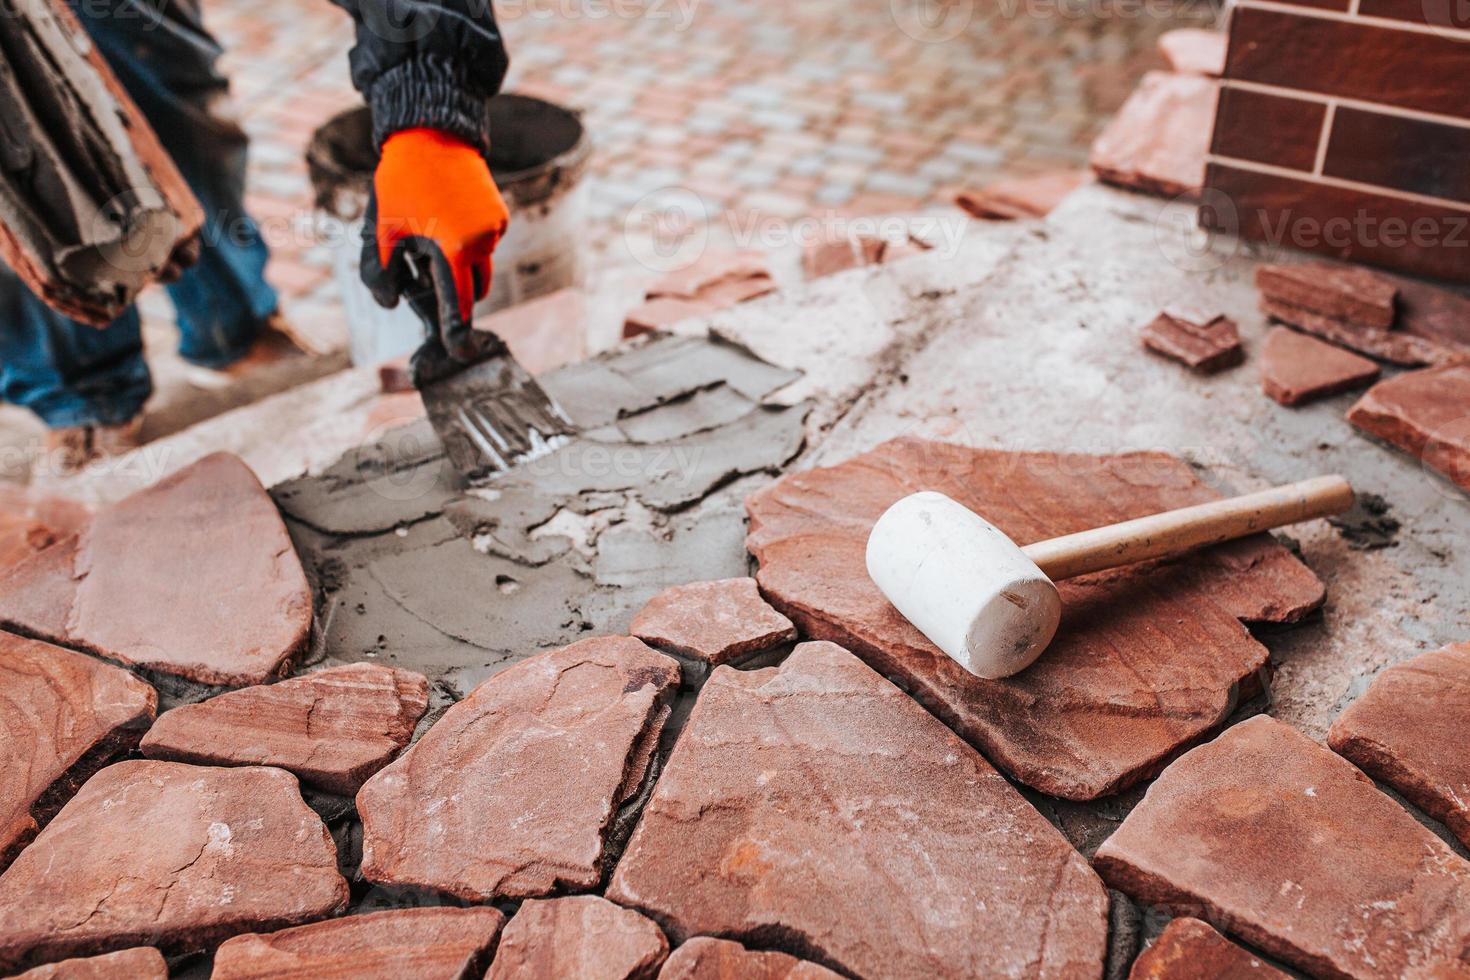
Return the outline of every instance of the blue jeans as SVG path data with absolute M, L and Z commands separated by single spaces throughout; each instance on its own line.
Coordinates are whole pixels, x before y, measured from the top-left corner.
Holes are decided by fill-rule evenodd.
M 195 0 L 114 0 L 76 4 L 72 6 L 126 90 L 138 104 L 205 210 L 201 260 L 166 289 L 177 312 L 182 358 L 207 367 L 223 367 L 246 353 L 278 300 L 262 276 L 268 253 L 258 227 L 243 209 L 247 138 L 237 123 L 214 115 L 215 101 L 224 99 L 229 83 L 214 67 L 222 49 L 203 26 Z M 66 318 L 41 302 L 10 269 L 0 266 L 0 398 L 31 409 L 53 428 L 92 424 L 118 425 L 137 415 L 153 389 L 144 358 L 138 312 L 131 308 L 102 331 Z

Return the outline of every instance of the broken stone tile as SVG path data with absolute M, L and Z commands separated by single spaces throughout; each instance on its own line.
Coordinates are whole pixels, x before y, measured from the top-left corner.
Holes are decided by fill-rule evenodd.
M 1365 328 L 1389 330 L 1395 323 L 1397 289 L 1386 277 L 1366 268 L 1335 263 L 1313 262 L 1298 264 L 1257 266 L 1255 278 L 1257 287 L 1264 299 Z
M 1198 373 L 1211 374 L 1243 363 L 1244 354 L 1236 324 L 1226 316 L 1167 310 L 1162 312 L 1142 330 L 1142 341 L 1148 349 L 1181 363 Z
M 666 331 L 682 321 L 709 315 L 719 309 L 712 304 L 699 300 L 691 300 L 669 297 L 664 297 L 642 302 L 628 312 L 624 321 L 622 336 L 626 339 L 657 331 Z
M 1046 216 L 1070 193 L 1094 179 L 1089 171 L 1068 169 L 1000 181 L 977 191 L 962 190 L 956 196 L 955 203 L 973 217 L 990 220 L 1014 220 Z
M 1365 386 L 1377 378 L 1381 370 L 1376 363 L 1333 345 L 1285 327 L 1277 326 L 1268 331 L 1259 356 L 1264 394 L 1283 405 L 1294 406 Z
M 286 769 L 313 786 L 340 795 L 354 795 L 366 779 L 393 759 L 410 741 L 416 723 L 428 707 L 428 681 L 420 674 L 379 665 L 359 663 L 328 668 L 273 684 L 232 691 L 203 702 L 178 706 L 160 717 L 139 746 L 146 757 L 208 765 L 269 765 Z
M 802 259 L 805 278 L 811 280 L 858 267 L 883 264 L 921 253 L 932 248 L 929 244 L 911 235 L 902 240 L 891 240 L 874 235 L 840 233 L 805 246 Z
M 1287 974 L 1269 965 L 1243 948 L 1227 940 L 1206 923 L 1194 918 L 1183 917 L 1172 920 L 1161 934 L 1135 961 L 1129 975 L 1129 980 L 1290 980 Z
M 1464 970 L 1470 942 L 1470 862 L 1465 861 L 1348 763 L 1289 725 L 1257 715 L 1174 761 L 1097 853 L 1094 864 L 1107 882 L 1140 901 L 1205 918 L 1283 962 L 1316 975 L 1362 978 L 1450 976 Z
M 78 533 L 21 563 L 0 579 L 0 624 L 63 645 L 79 648 L 116 661 L 209 684 L 239 686 L 281 676 L 305 640 L 312 616 L 311 596 L 301 567 L 276 507 L 247 466 L 234 455 L 217 452 L 100 512 Z
M 1191 75 L 1155 71 L 1148 73 L 1091 147 L 1090 165 L 1101 180 L 1131 189 L 1167 197 L 1180 196 L 1199 197 L 1203 187 L 1207 152 L 1212 135 L 1218 85 L 1214 79 Z
M 840 976 L 817 964 L 774 951 L 748 950 L 740 944 L 732 941 L 698 936 L 688 941 L 673 952 L 658 975 L 658 980 L 794 980 L 836 980 Z
M 770 279 L 769 266 L 765 254 L 752 250 L 722 251 L 704 251 L 698 260 L 681 269 L 666 274 L 647 288 L 646 299 L 666 297 L 694 300 L 701 298 L 710 288 L 727 283 L 753 279 Z
M 152 688 L 126 671 L 81 654 L 0 631 L 0 872 L 5 868 L 38 828 L 38 819 L 48 818 L 89 775 L 112 757 L 133 748 L 154 717 L 157 696 Z
M 341 977 L 356 980 L 395 980 L 411 976 L 419 980 L 450 980 L 481 976 L 506 917 L 494 908 L 422 907 L 373 912 L 299 926 L 271 933 L 239 935 L 221 945 L 215 956 L 211 980 L 316 980 L 323 977 Z
M 296 778 L 280 769 L 261 767 L 228 769 L 141 760 L 116 763 L 91 778 L 0 878 L 0 968 L 12 969 L 151 942 L 170 954 L 205 948 L 239 932 L 276 928 L 330 916 L 346 906 L 349 887 L 338 871 L 335 846 L 320 818 L 302 802 Z
M 158 950 L 150 947 L 136 947 L 94 957 L 70 959 L 37 967 L 17 976 L 13 980 L 168 980 L 169 975 L 166 962 Z
M 593 895 L 524 901 L 503 933 L 486 980 L 558 980 L 563 977 L 584 980 L 652 980 L 669 954 L 669 942 L 656 924 L 640 914 Z
M 1388 443 L 1417 458 L 1425 465 L 1443 474 L 1462 488 L 1470 490 L 1470 363 L 1445 365 L 1402 374 L 1374 385 L 1349 410 L 1347 418 L 1357 428 Z
M 706 682 L 608 887 L 608 898 L 646 911 L 678 941 L 709 933 L 757 942 L 775 937 L 785 951 L 823 962 L 853 976 L 909 977 L 1100 974 L 1106 945 L 1108 897 L 1083 858 L 988 762 L 893 685 L 835 643 L 802 643 L 781 666 L 752 671 L 717 668 Z
M 1470 847 L 1470 749 L 1466 748 L 1465 733 L 1470 731 L 1470 643 L 1461 643 L 1423 654 L 1389 668 L 1333 723 L 1327 739 L 1331 748 L 1374 778 L 1393 787 L 1430 816 L 1444 823 L 1460 840 Z
M 679 680 L 678 663 L 630 637 L 598 637 L 532 657 L 490 678 L 449 710 L 412 748 L 366 783 L 356 798 L 363 825 L 362 875 L 369 881 L 434 889 L 470 901 L 546 895 L 556 889 L 589 890 L 600 882 L 606 829 L 620 806 L 639 790 Z
M 706 315 L 775 291 L 777 286 L 770 274 L 764 254 L 753 251 L 705 252 L 695 263 L 663 276 L 647 289 L 644 302 L 627 314 L 623 334 L 625 338 L 668 328 L 683 320 Z
M 754 579 L 746 577 L 675 586 L 656 595 L 633 619 L 630 632 L 647 643 L 716 665 L 797 639 L 794 625 L 761 598 Z
M 85 522 L 89 515 L 87 507 L 64 498 L 39 495 L 21 487 L 0 483 L 0 574 L 29 557 L 77 531 Z
M 1194 28 L 1179 28 L 1164 32 L 1158 39 L 1158 47 L 1161 54 L 1175 72 L 1218 78 L 1224 73 L 1229 34 L 1222 31 Z
M 1160 771 L 1172 756 L 1222 723 L 1238 704 L 1257 693 L 1267 653 L 1240 621 L 1296 622 L 1323 602 L 1323 583 L 1276 541 L 1265 534 L 1157 564 L 1060 582 L 1065 614 L 1059 632 L 1045 655 L 1020 675 L 995 681 L 974 677 L 932 645 L 890 605 L 865 572 L 864 551 L 870 527 L 889 505 L 912 491 L 938 489 L 990 520 L 1021 544 L 1218 498 L 1181 459 L 1157 452 L 1104 456 L 978 450 L 912 438 L 896 439 L 838 466 L 791 474 L 746 499 L 752 525 L 748 545 L 761 563 L 757 578 L 765 598 L 796 623 L 803 636 L 839 642 L 898 683 L 1016 779 L 1052 795 L 1081 800 L 1112 794 Z

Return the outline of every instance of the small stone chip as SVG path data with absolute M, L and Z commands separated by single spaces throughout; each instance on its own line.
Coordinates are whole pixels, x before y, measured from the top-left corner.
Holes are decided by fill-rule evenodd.
M 658 975 L 658 980 L 794 980 L 839 980 L 839 975 L 817 964 L 779 952 L 749 950 L 737 942 L 706 937 L 693 938 L 675 950 Z
M 1259 356 L 1264 394 L 1283 405 L 1295 406 L 1367 385 L 1378 377 L 1380 370 L 1376 363 L 1331 344 L 1280 325 L 1269 330 Z
M 1143 329 L 1142 338 L 1144 345 L 1151 350 L 1181 363 L 1200 374 L 1211 374 L 1241 364 L 1245 358 L 1236 323 L 1224 315 L 1213 315 L 1171 310 L 1162 312 Z
M 1407 373 L 1379 382 L 1363 395 L 1348 412 L 1348 421 L 1363 432 L 1376 437 L 1417 458 L 1426 466 L 1439 471 L 1462 488 L 1470 490 L 1470 363 L 1446 365 Z
M 669 943 L 660 928 L 645 916 L 596 896 L 585 895 L 524 902 L 503 932 L 493 963 L 484 980 L 557 980 L 562 977 L 583 980 L 652 980 L 669 954 Z
M 12 980 L 168 980 L 169 975 L 166 961 L 157 949 L 150 947 L 136 947 L 94 957 L 69 959 L 37 967 L 17 976 Z
M 695 583 L 672 587 L 654 596 L 634 618 L 629 632 L 651 645 L 665 648 L 712 665 L 719 665 L 748 654 L 757 653 L 796 639 L 797 633 L 791 621 L 773 608 L 760 596 L 755 579 L 746 577 Z
M 1194 918 L 1183 917 L 1174 919 L 1151 945 L 1134 961 L 1128 980 L 1290 980 L 1287 974 L 1269 965 L 1243 948 L 1227 940 L 1206 923 Z
M 1311 262 L 1291 265 L 1262 265 L 1256 269 L 1256 284 L 1263 298 L 1360 327 L 1387 330 L 1395 324 L 1398 288 L 1383 275 L 1362 267 L 1324 262 Z

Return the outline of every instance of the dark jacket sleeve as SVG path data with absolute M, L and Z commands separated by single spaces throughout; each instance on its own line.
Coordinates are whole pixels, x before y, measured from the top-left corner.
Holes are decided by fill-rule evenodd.
M 479 146 L 488 153 L 489 141 L 486 100 L 498 92 L 509 63 L 490 0 L 332 0 L 351 14 L 356 22 L 356 44 L 349 54 L 353 83 L 364 96 L 372 111 L 374 144 L 378 148 L 393 133 L 406 128 L 430 127 L 448 131 Z

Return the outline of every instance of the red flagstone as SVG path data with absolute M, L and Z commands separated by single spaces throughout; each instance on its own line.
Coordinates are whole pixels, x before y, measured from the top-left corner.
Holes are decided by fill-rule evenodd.
M 162 715 L 142 740 L 141 751 L 146 757 L 210 765 L 271 765 L 286 769 L 308 783 L 341 795 L 354 795 L 366 779 L 393 759 L 410 741 L 416 723 L 428 707 L 428 682 L 421 674 L 380 665 L 361 663 L 334 667 L 268 685 L 232 691 L 200 703 L 179 706 Z
M 318 980 L 329 976 L 353 980 L 453 980 L 481 976 L 506 916 L 492 908 L 425 907 L 387 910 L 308 924 L 271 933 L 239 935 L 223 944 L 215 955 L 211 980 Z
M 1142 341 L 1147 348 L 1180 363 L 1200 374 L 1211 374 L 1243 363 L 1244 357 L 1237 326 L 1234 321 L 1224 316 L 1174 310 L 1163 311 L 1142 330 Z
M 0 578 L 0 624 L 63 645 L 79 648 L 116 661 L 211 684 L 245 685 L 282 675 L 305 640 L 311 620 L 311 597 L 301 566 L 276 507 L 249 468 L 236 456 L 217 452 L 98 513 L 80 532 L 25 560 Z
M 1204 183 L 1206 159 L 1212 136 L 1218 86 L 1215 80 L 1194 75 L 1150 71 L 1094 143 L 1089 162 L 1101 180 L 1128 188 L 1167 197 L 1179 196 L 1200 197 Z
M 962 190 L 956 196 L 956 204 L 974 217 L 991 220 L 1012 220 L 1046 216 L 1072 192 L 1092 181 L 1092 173 L 1086 170 L 1061 170 L 1026 177 L 1014 178 L 993 183 L 978 191 Z
M 795 641 L 797 634 L 793 624 L 760 597 L 754 578 L 737 578 L 674 586 L 656 595 L 633 619 L 629 632 L 648 643 L 712 664 L 721 664 L 745 655 L 767 650 L 784 642 Z
M 1460 643 L 1427 653 L 1387 668 L 1334 723 L 1327 738 L 1332 749 L 1376 779 L 1391 786 L 1432 817 L 1444 823 L 1462 841 L 1470 847 L 1470 747 L 1465 739 L 1470 730 L 1470 643 Z
M 1169 767 L 1096 854 L 1095 865 L 1108 883 L 1143 903 L 1204 918 L 1272 956 L 1315 975 L 1358 978 L 1447 977 L 1463 974 L 1470 945 L 1470 865 L 1349 763 L 1284 723 L 1259 715 L 1229 729 L 1211 743 L 1192 750 Z
M 1376 363 L 1311 336 L 1278 325 L 1269 331 L 1262 346 L 1259 358 L 1264 393 L 1282 405 L 1294 406 L 1365 386 L 1377 378 L 1381 371 Z
M 1347 418 L 1357 428 L 1388 443 L 1420 460 L 1424 466 L 1438 471 L 1463 488 L 1470 490 L 1470 363 L 1448 365 L 1405 373 L 1378 383 L 1360 398 L 1348 412 Z
M 1134 961 L 1128 980 L 1290 980 L 1287 974 L 1269 965 L 1243 948 L 1227 940 L 1207 924 L 1196 919 L 1186 917 L 1174 919 L 1151 945 Z
M 707 937 L 692 939 L 674 951 L 658 975 L 658 980 L 838 980 L 839 975 L 819 965 L 778 952 L 749 950 L 735 942 Z
M 367 782 L 356 798 L 363 825 L 362 876 L 370 881 L 435 889 L 468 901 L 541 896 L 556 890 L 590 890 L 601 880 L 605 832 L 618 809 L 641 785 L 679 680 L 679 665 L 632 637 L 593 638 L 529 658 L 491 677 L 449 710 L 414 746 Z
M 0 878 L 0 968 L 16 969 L 47 961 L 151 943 L 172 954 L 206 947 L 239 932 L 275 928 L 329 916 L 346 907 L 349 887 L 338 871 L 335 847 L 320 817 L 303 803 L 295 777 L 277 768 L 210 768 L 141 760 L 116 763 L 91 778 Z
M 1219 77 L 1224 71 L 1229 35 L 1222 31 L 1193 28 L 1178 28 L 1166 32 L 1158 38 L 1158 49 L 1173 70 L 1180 73 Z
M 1387 277 L 1366 268 L 1336 263 L 1313 262 L 1287 265 L 1261 265 L 1256 269 L 1255 282 L 1262 296 L 1266 299 L 1361 327 L 1384 330 L 1391 328 L 1395 322 L 1397 289 Z
M 0 631 L 0 872 L 37 831 L 37 810 L 43 818 L 59 807 L 89 775 L 112 757 L 132 749 L 155 716 L 155 690 L 126 671 L 81 654 Z
M 795 622 L 804 636 L 839 642 L 896 681 L 1004 770 L 1044 792 L 1072 799 L 1090 799 L 1116 792 L 1156 773 L 1179 751 L 1220 725 L 1241 701 L 1258 691 L 1267 653 L 1240 621 L 1296 622 L 1323 602 L 1325 590 L 1318 578 L 1270 536 L 1258 536 L 1167 562 L 1060 582 L 1065 612 L 1057 637 L 1039 661 L 1015 677 L 992 681 L 974 677 L 933 646 L 889 604 L 866 574 L 863 556 L 870 527 L 889 505 L 913 491 L 937 489 L 981 514 L 1021 544 L 1218 498 L 1183 461 L 1159 452 L 1101 456 L 980 450 L 904 437 L 840 465 L 790 474 L 746 499 L 752 525 L 747 545 L 762 563 L 757 577 L 765 598 Z
M 656 924 L 640 914 L 593 895 L 525 901 L 505 929 L 486 980 L 652 980 L 669 954 L 669 942 Z
M 0 574 L 34 554 L 77 531 L 89 516 L 88 508 L 64 498 L 40 496 L 20 487 L 0 484 Z
M 13 980 L 168 980 L 168 971 L 166 962 L 158 950 L 150 947 L 137 947 L 95 957 L 70 959 L 37 967 L 17 976 Z
M 802 643 L 781 666 L 752 671 L 718 667 L 709 677 L 608 887 L 609 899 L 641 909 L 661 923 L 677 942 L 698 934 L 770 943 L 858 976 L 894 978 L 948 976 L 1086 976 L 1101 973 L 1107 934 L 1107 896 L 1082 857 L 988 762 L 893 685 L 834 643 Z

